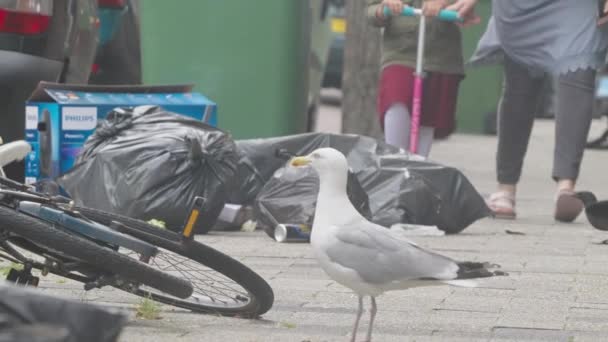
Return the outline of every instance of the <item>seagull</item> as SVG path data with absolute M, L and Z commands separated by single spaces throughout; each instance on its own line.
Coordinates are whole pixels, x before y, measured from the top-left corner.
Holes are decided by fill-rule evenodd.
M 387 291 L 408 289 L 416 287 L 442 285 L 446 284 L 455 286 L 472 287 L 477 286 L 471 279 L 506 275 L 506 273 L 492 269 L 500 266 L 487 263 L 473 262 L 459 262 L 421 247 L 399 235 L 394 231 L 368 221 L 353 207 L 346 193 L 348 166 L 345 156 L 334 148 L 320 148 L 305 156 L 291 158 L 290 165 L 294 167 L 311 167 L 318 173 L 320 184 L 310 242 L 315 256 L 322 269 L 336 282 L 354 291 L 358 296 L 358 309 L 351 337 L 354 342 L 363 310 L 363 298 L 368 295 L 371 299 L 370 319 L 365 341 L 371 341 L 373 326 L 377 310 L 376 297 Z

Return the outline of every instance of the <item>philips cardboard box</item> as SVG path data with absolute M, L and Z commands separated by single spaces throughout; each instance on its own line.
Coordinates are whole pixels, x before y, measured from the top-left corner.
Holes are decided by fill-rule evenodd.
M 133 107 L 143 105 L 157 105 L 169 111 L 200 120 L 213 126 L 217 126 L 217 105 L 199 93 L 192 92 L 193 85 L 152 86 L 104 86 L 70 85 L 41 82 L 26 103 L 26 141 L 32 145 L 32 151 L 25 162 L 25 181 L 29 184 L 45 179 L 58 177 L 72 167 L 85 141 L 94 131 L 98 121 L 105 118 L 108 112 L 117 107 Z

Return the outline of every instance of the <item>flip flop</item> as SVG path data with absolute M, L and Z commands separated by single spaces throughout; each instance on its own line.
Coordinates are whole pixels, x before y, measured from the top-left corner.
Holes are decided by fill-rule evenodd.
M 515 204 L 515 199 L 513 194 L 506 192 L 500 191 L 494 193 L 490 195 L 486 202 L 489 207 L 493 213 L 494 218 L 498 219 L 511 220 L 516 219 Z
M 584 209 L 584 204 L 582 200 L 578 197 L 577 197 L 575 192 L 568 190 L 560 190 L 557 195 L 554 217 L 557 221 L 566 223 L 570 223 L 574 221 L 580 214 Z

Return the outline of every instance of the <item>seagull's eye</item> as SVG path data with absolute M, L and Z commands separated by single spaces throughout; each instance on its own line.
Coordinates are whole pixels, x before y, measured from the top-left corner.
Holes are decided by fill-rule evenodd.
M 318 159 L 321 157 L 319 153 L 313 153 L 312 156 L 313 158 Z

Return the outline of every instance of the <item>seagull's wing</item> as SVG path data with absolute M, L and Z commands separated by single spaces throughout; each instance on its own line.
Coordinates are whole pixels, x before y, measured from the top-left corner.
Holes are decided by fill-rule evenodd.
M 458 278 L 459 265 L 451 259 L 424 249 L 392 235 L 390 230 L 374 224 L 366 220 L 357 220 L 349 224 L 335 229 L 332 240 L 325 248 L 326 253 L 332 261 L 344 267 L 355 270 L 364 281 L 373 284 L 381 284 L 411 280 L 450 280 Z

